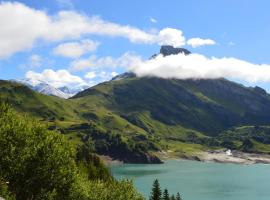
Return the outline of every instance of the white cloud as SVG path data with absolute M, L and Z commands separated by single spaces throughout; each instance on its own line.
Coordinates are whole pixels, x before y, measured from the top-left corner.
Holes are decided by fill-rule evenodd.
M 153 23 L 157 23 L 157 20 L 155 18 L 151 17 L 150 16 L 150 21 Z
M 89 80 L 97 78 L 100 80 L 98 81 L 105 81 L 109 80 L 113 77 L 117 75 L 118 75 L 118 73 L 113 71 L 114 72 L 110 72 L 101 70 L 102 71 L 91 71 L 87 73 L 86 73 L 84 77 L 87 79 L 91 79 Z
M 251 83 L 258 82 L 270 82 L 270 65 L 266 65 L 264 64 L 260 65 L 254 64 L 241 60 L 234 58 L 229 58 L 225 57 L 221 58 L 216 58 L 214 57 L 208 58 L 202 55 L 196 54 L 191 54 L 187 56 L 183 54 L 178 54 L 165 57 L 159 55 L 154 59 L 148 60 L 130 68 L 139 76 L 154 76 L 164 78 L 189 79 L 189 78 L 196 79 L 213 79 L 225 77 L 226 78 L 243 80 Z
M 61 11 L 52 16 L 47 14 L 45 11 L 31 8 L 21 3 L 15 2 L 0 2 L 0 25 L 1 29 L 0 34 L 0 58 L 5 58 L 10 56 L 17 52 L 23 51 L 32 48 L 36 41 L 41 40 L 49 42 L 71 39 L 78 39 L 85 35 L 93 34 L 114 37 L 120 37 L 125 38 L 134 43 L 151 44 L 170 44 L 176 46 L 184 45 L 184 38 L 181 30 L 167 28 L 163 29 L 156 33 L 148 32 L 132 26 L 118 24 L 106 21 L 98 17 L 92 17 L 73 11 Z
M 96 72 L 92 71 L 90 72 L 88 72 L 84 77 L 88 79 L 92 79 L 96 77 L 97 76 Z
M 33 68 L 40 67 L 42 63 L 42 59 L 41 56 L 37 55 L 38 54 L 34 54 L 30 56 L 28 60 L 29 64 L 29 67 Z
M 91 56 L 87 59 L 82 59 L 73 61 L 70 65 L 70 70 L 75 71 L 80 71 L 92 68 L 98 69 L 103 68 L 114 68 L 118 67 L 123 68 L 128 68 L 132 66 L 136 65 L 136 63 L 140 63 L 141 61 L 141 57 L 135 54 L 128 52 L 117 58 L 114 58 L 110 56 L 98 58 L 95 56 Z
M 171 45 L 175 47 L 180 47 L 184 45 L 185 45 L 185 37 L 183 36 L 183 32 L 181 30 L 170 28 L 164 28 L 166 29 L 162 29 L 159 33 L 158 40 L 160 45 Z
M 34 81 L 43 81 L 52 85 L 56 87 L 69 86 L 83 85 L 87 85 L 87 84 L 84 80 L 77 76 L 70 74 L 67 70 L 63 70 L 65 69 L 55 71 L 51 69 L 46 69 L 42 71 L 44 72 L 39 73 L 32 71 L 28 71 L 25 76 L 25 77 Z
M 58 45 L 53 51 L 54 54 L 57 55 L 65 57 L 73 58 L 77 58 L 87 53 L 92 52 L 96 50 L 100 44 L 99 42 L 94 41 L 87 39 L 89 40 L 83 40 L 79 42 L 69 42 Z
M 97 75 L 98 78 L 99 76 L 101 83 L 103 81 L 107 81 L 111 79 L 116 75 L 118 74 L 115 72 L 110 72 L 112 73 L 105 71 L 100 71 Z
M 118 73 L 116 72 L 111 72 L 111 76 L 114 77 L 118 75 Z
M 0 5 L 0 25 L 1 29 L 0 34 L 0 58 L 4 58 L 9 56 L 19 51 L 24 50 L 31 49 L 35 40 L 45 32 L 46 32 L 46 26 L 43 25 L 49 23 L 48 18 L 44 12 L 32 9 L 27 7 L 20 3 L 2 2 Z
M 199 46 L 211 45 L 215 45 L 216 43 L 214 40 L 208 39 L 194 38 L 192 38 L 188 40 L 187 43 L 189 45 L 193 47 L 194 48 L 201 47 Z

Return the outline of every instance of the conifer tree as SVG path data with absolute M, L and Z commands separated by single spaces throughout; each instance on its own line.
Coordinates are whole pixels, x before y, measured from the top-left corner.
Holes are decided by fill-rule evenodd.
M 176 200 L 182 200 L 182 199 L 179 192 L 177 192 L 176 196 Z
M 176 200 L 175 196 L 173 194 L 170 199 L 171 200 Z
M 169 194 L 167 189 L 165 189 L 163 193 L 163 197 L 162 200 L 170 200 Z
M 153 182 L 152 192 L 151 193 L 150 200 L 161 200 L 162 198 L 162 193 L 160 187 L 160 185 L 157 179 Z

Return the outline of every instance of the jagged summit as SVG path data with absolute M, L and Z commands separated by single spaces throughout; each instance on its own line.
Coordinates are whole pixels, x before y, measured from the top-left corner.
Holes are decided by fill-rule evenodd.
M 164 45 L 162 46 L 161 46 L 160 50 L 160 54 L 164 55 L 162 56 L 175 55 L 181 53 L 185 53 L 183 54 L 188 55 L 192 53 L 188 50 L 184 48 L 176 48 L 172 46 L 168 45 Z
M 168 45 L 162 45 L 160 49 L 160 53 L 159 54 L 155 54 L 150 57 L 150 59 L 153 59 L 160 54 L 164 56 L 175 55 L 182 53 L 185 55 L 188 55 L 192 53 L 188 50 L 184 48 L 176 48 L 172 46 Z M 136 77 L 136 74 L 133 72 L 129 71 L 122 74 L 116 76 L 111 79 L 113 81 L 117 81 L 122 79 Z
M 160 49 L 160 50 L 159 54 L 155 54 L 150 57 L 150 59 L 152 59 L 161 54 L 162 55 L 164 56 L 175 55 L 182 53 L 185 55 L 188 55 L 192 53 L 188 50 L 184 48 L 176 48 L 170 45 L 162 45 Z

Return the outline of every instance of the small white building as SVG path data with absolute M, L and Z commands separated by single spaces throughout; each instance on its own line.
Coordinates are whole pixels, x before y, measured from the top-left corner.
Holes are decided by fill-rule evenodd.
M 226 149 L 226 155 L 228 156 L 232 156 L 232 152 L 229 148 L 227 151 Z

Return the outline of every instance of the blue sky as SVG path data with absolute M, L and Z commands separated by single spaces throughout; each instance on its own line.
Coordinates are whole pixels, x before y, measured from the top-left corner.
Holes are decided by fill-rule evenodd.
M 143 0 L 130 1 L 122 0 L 46 0 L 27 0 L 23 1 L 3 1 L 0 8 L 1 24 L 13 24 L 19 20 L 25 22 L 29 20 L 25 29 L 19 26 L 15 28 L 15 33 L 9 35 L 9 31 L 14 29 L 8 27 L 7 32 L 9 38 L 19 38 L 17 43 L 21 43 L 20 36 L 24 42 L 29 40 L 30 46 L 24 45 L 18 47 L 12 42 L 7 44 L 14 47 L 9 52 L 4 48 L 7 36 L 0 36 L 0 79 L 15 79 L 24 78 L 28 73 L 28 77 L 38 78 L 45 69 L 50 69 L 54 72 L 61 70 L 65 70 L 72 75 L 71 79 L 80 82 L 75 76 L 80 78 L 88 84 L 93 84 L 110 79 L 113 75 L 121 73 L 127 70 L 127 66 L 122 66 L 139 58 L 145 60 L 158 51 L 162 42 L 156 41 L 147 41 L 136 38 L 135 42 L 122 34 L 98 33 L 83 33 L 78 36 L 63 33 L 63 37 L 40 35 L 31 36 L 31 28 L 39 26 L 39 21 L 35 22 L 24 14 L 20 18 L 5 16 L 6 3 L 10 2 L 10 9 L 14 9 L 14 13 L 18 13 L 17 9 L 28 10 L 30 15 L 34 12 L 34 16 L 40 12 L 52 21 L 62 11 L 70 11 L 86 18 L 98 17 L 102 22 L 111 23 L 120 27 L 129 26 L 149 34 L 157 35 L 162 29 L 169 28 L 181 30 L 186 40 L 193 38 L 210 39 L 216 43 L 212 45 L 202 45 L 195 48 L 186 44 L 182 46 L 193 52 L 210 58 L 214 56 L 218 58 L 227 57 L 232 57 L 255 64 L 270 64 L 270 38 L 270 24 L 269 1 L 233 0 L 223 0 L 218 1 L 210 0 L 199 1 L 195 0 L 184 1 L 176 0 Z M 80 46 L 79 56 L 69 56 L 65 52 L 55 53 L 58 46 L 66 43 Z M 237 76 L 231 78 L 247 85 L 258 85 L 270 91 L 270 83 L 266 77 L 264 81 L 258 80 L 253 82 Z M 82 61 L 89 65 L 80 70 L 71 67 Z M 85 44 L 85 50 L 80 48 Z M 20 6 L 15 2 L 21 2 Z M 91 42 L 95 42 L 95 48 Z M 110 64 L 116 66 L 105 66 Z M 28 25 L 33 22 L 33 26 Z

